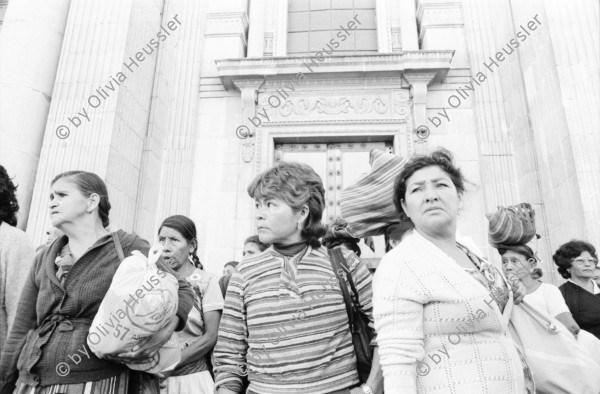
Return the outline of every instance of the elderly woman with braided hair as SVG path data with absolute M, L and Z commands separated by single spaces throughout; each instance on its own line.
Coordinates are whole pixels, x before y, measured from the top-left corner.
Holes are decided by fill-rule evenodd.
M 159 241 L 163 248 L 162 253 L 163 259 L 177 274 L 180 279 L 186 279 L 194 291 L 194 306 L 188 315 L 187 324 L 179 335 L 182 352 L 179 364 L 163 383 L 162 394 L 212 394 L 214 390 L 214 384 L 211 374 L 210 356 L 217 339 L 217 334 L 223 306 L 223 299 L 216 276 L 205 271 L 196 253 L 198 246 L 196 227 L 192 220 L 182 215 L 175 215 L 164 220 L 159 229 L 158 235 Z

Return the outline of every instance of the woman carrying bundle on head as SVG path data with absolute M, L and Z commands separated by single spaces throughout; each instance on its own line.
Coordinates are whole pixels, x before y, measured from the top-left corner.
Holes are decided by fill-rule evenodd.
M 219 324 L 223 307 L 223 298 L 218 285 L 218 278 L 214 275 L 205 271 L 197 255 L 198 243 L 195 223 L 184 215 L 175 215 L 164 220 L 158 231 L 158 239 L 162 247 L 162 256 L 164 260 L 177 274 L 180 279 L 185 279 L 191 286 L 194 292 L 194 306 L 189 313 L 187 323 L 179 335 L 179 339 L 181 347 L 181 360 L 173 372 L 169 373 L 161 391 L 164 394 L 185 394 L 189 393 L 210 394 L 214 393 L 214 384 L 211 374 L 211 353 L 216 343 Z
M 502 257 L 502 269 L 511 282 L 524 284 L 526 292 L 523 302 L 515 306 L 510 317 L 510 326 L 512 337 L 522 350 L 526 360 L 532 371 L 538 393 L 566 393 L 597 394 L 600 386 L 600 342 L 593 335 L 580 329 L 570 312 L 558 288 L 551 284 L 543 283 L 538 280 L 542 275 L 542 270 L 537 267 L 539 260 L 531 248 L 525 244 L 535 237 L 535 211 L 529 203 L 522 203 L 512 206 L 499 208 L 498 212 L 487 216 L 490 221 L 489 241 Z
M 248 188 L 249 195 L 256 201 L 256 218 L 260 242 L 272 244 L 267 250 L 245 259 L 233 275 L 229 285 L 215 353 L 215 372 L 217 393 L 240 393 L 246 374 L 249 382 L 248 393 L 263 394 L 309 393 L 314 394 L 348 393 L 357 394 L 382 392 L 382 383 L 376 350 L 369 377 L 361 384 L 357 370 L 357 364 L 344 296 L 327 250 L 318 240 L 325 232 L 321 219 L 324 208 L 324 189 L 321 179 L 310 166 L 298 163 L 282 162 L 257 177 Z M 348 268 L 347 275 L 352 279 L 358 294 L 359 311 L 372 322 L 371 291 L 371 276 L 365 264 L 353 252 L 342 252 Z
M 502 246 L 497 249 L 502 258 L 502 267 L 506 277 L 516 276 L 525 287 L 526 293 L 524 300 L 538 310 L 545 312 L 559 321 L 576 337 L 580 330 L 569 310 L 558 288 L 551 284 L 539 281 L 543 274 L 541 269 L 537 267 L 539 261 L 531 248 L 526 245 L 515 245 L 511 246 Z

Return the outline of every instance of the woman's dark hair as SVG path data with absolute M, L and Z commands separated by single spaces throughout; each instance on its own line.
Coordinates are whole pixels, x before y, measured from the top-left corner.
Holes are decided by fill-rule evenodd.
M 395 178 L 394 193 L 394 202 L 397 212 L 402 220 L 409 220 L 402 207 L 402 202 L 405 198 L 408 179 L 417 171 L 427 167 L 436 166 L 443 170 L 449 176 L 458 192 L 463 193 L 465 189 L 464 185 L 465 179 L 460 169 L 453 164 L 453 156 L 451 152 L 443 148 L 440 148 L 427 155 L 421 155 L 411 158 L 405 165 L 399 175 Z
M 540 262 L 533 250 L 529 246 L 525 245 L 516 245 L 514 246 L 503 246 L 497 250 L 502 257 L 509 251 L 512 251 L 521 255 L 525 257 L 528 262 L 532 259 L 537 262 Z M 530 274 L 533 279 L 540 279 L 543 275 L 543 271 L 538 267 L 531 270 Z
M 294 210 L 299 210 L 306 204 L 309 210 L 308 216 L 303 224 L 301 234 L 303 238 L 307 240 L 311 247 L 316 248 L 320 246 L 319 239 L 326 233 L 326 228 L 321 222 L 323 211 L 325 206 L 324 197 L 324 187 L 320 177 L 313 168 L 303 163 L 289 162 L 280 162 L 277 166 L 270 168 L 255 178 L 248 188 L 248 194 L 256 200 L 268 198 L 276 198 L 282 200 Z
M 261 242 L 258 236 L 259 235 L 253 235 L 249 237 L 244 241 L 244 245 L 248 243 L 253 243 L 257 245 L 261 253 L 269 247 L 269 245 Z
M 569 279 L 572 275 L 566 270 L 572 267 L 572 260 L 576 258 L 586 251 L 594 258 L 597 259 L 596 250 L 592 244 L 581 240 L 572 240 L 560 246 L 552 257 L 555 264 L 557 265 L 559 274 L 565 279 Z
M 84 196 L 88 197 L 92 194 L 99 194 L 100 200 L 98 207 L 98 213 L 104 228 L 108 227 L 109 223 L 109 214 L 111 207 L 108 196 L 107 188 L 105 182 L 97 175 L 91 172 L 79 171 L 68 171 L 58 175 L 52 180 L 51 185 L 54 185 L 59 179 L 68 178 L 67 181 L 72 182 Z
M 194 222 L 186 216 L 180 215 L 175 215 L 167 218 L 163 221 L 159 228 L 158 233 L 159 234 L 163 227 L 167 227 L 179 232 L 186 240 L 189 243 L 195 243 L 195 247 L 192 253 L 192 256 L 195 266 L 203 271 L 203 266 L 200 261 L 197 255 L 197 251 L 198 247 L 196 227 Z
M 5 222 L 12 226 L 17 226 L 17 219 L 16 214 L 19 210 L 19 206 L 16 195 L 17 188 L 8 174 L 5 168 L 0 164 L 0 223 Z

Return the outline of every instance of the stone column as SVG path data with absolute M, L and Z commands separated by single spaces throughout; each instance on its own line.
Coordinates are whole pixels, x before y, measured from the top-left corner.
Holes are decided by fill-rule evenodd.
M 395 0 L 397 6 L 393 8 L 399 10 L 393 13 L 399 20 L 401 49 L 405 51 L 412 50 L 419 50 L 419 44 L 416 19 L 416 9 L 414 0 Z M 393 18 L 392 20 L 393 28 L 396 26 Z
M 36 242 L 40 242 L 47 223 L 47 208 L 49 183 L 56 174 L 64 171 L 78 169 L 95 172 L 106 181 L 113 208 L 110 215 L 113 228 L 121 227 L 127 231 L 133 230 L 143 150 L 149 119 L 156 60 L 156 44 L 162 45 L 163 41 L 171 39 L 180 25 L 172 14 L 168 25 L 161 29 L 162 0 L 72 0 L 61 55 L 40 158 L 29 219 L 30 223 L 28 230 Z M 156 35 L 160 31 L 164 39 Z
M 205 30 L 206 2 L 179 0 L 166 0 L 164 8 L 162 25 L 167 24 L 173 15 L 177 14 L 182 23 L 176 35 L 161 48 L 156 66 L 152 105 L 144 151 L 139 196 L 136 209 L 135 231 L 149 240 L 154 239 L 161 222 L 167 217 L 176 214 L 189 215 L 192 204 L 192 195 L 196 144 L 199 132 L 197 114 L 199 98 L 200 72 L 202 64 L 203 35 Z
M 248 36 L 248 52 L 247 57 L 263 57 L 265 50 L 265 23 L 266 25 L 265 15 L 267 11 L 266 0 L 253 0 L 250 4 L 250 10 L 249 12 L 252 23 L 249 27 Z M 272 39 L 272 32 L 271 37 Z
M 221 272 L 224 263 L 241 254 L 239 250 L 243 247 L 243 239 L 248 236 L 251 230 L 251 201 L 248 197 L 248 207 L 243 207 L 237 201 L 244 201 L 245 188 L 252 176 L 253 163 L 244 163 L 242 156 L 243 143 L 247 142 L 236 137 L 236 127 L 249 124 L 248 120 L 243 118 L 240 93 L 236 91 L 225 91 L 220 79 L 215 63 L 216 59 L 245 58 L 246 51 L 248 20 L 247 1 L 232 1 L 210 0 L 206 17 L 207 21 L 201 58 L 202 62 L 201 79 L 212 85 L 211 89 L 201 93 L 198 106 L 196 150 L 195 154 L 190 213 L 198 228 L 199 242 L 199 257 L 210 272 Z M 248 210 L 247 214 L 239 213 L 244 209 Z
M 391 13 L 391 7 L 390 0 L 376 0 L 377 37 L 378 45 L 378 53 L 392 53 L 392 40 Z
M 272 0 L 271 1 L 273 12 L 273 28 L 272 39 L 273 43 L 272 56 L 276 57 L 287 56 L 287 41 L 288 19 L 288 1 Z
M 574 164 L 580 192 L 583 211 L 580 220 L 586 232 L 585 238 L 594 243 L 596 247 L 600 247 L 600 119 L 598 112 L 600 105 L 600 80 L 599 69 L 600 27 L 598 2 L 594 0 L 586 0 L 572 4 L 547 0 L 543 2 L 547 22 L 542 28 L 541 34 L 548 34 L 551 38 L 551 48 L 554 54 L 559 88 L 554 92 L 560 92 L 560 100 L 564 112 L 573 154 Z M 522 6 L 515 4 L 515 8 Z
M 472 96 L 478 134 L 481 165 L 481 179 L 485 200 L 485 208 L 487 213 L 495 211 L 499 205 L 505 206 L 523 202 L 530 202 L 536 210 L 536 229 L 543 238 L 530 244 L 538 253 L 543 262 L 542 267 L 547 281 L 557 283 L 558 279 L 551 260 L 550 237 L 548 226 L 548 215 L 555 216 L 556 212 L 549 213 L 547 204 L 549 197 L 542 198 L 540 172 L 534 132 L 531 127 L 525 89 L 525 83 L 520 70 L 520 56 L 535 50 L 535 42 L 524 42 L 522 47 L 510 54 L 503 53 L 502 61 L 497 60 L 496 53 L 514 37 L 518 28 L 511 16 L 511 10 L 508 4 L 491 1 L 465 0 L 463 4 L 467 42 L 470 53 L 472 76 L 480 82 Z M 499 260 L 497 253 L 490 248 L 491 254 L 495 260 Z M 479 71 L 485 75 L 485 79 L 477 78 Z M 499 64 L 497 68 L 490 58 Z M 485 65 L 491 65 L 491 70 Z
M 71 0 L 46 1 L 42 0 L 11 0 L 4 19 L 0 36 L 0 162 L 14 178 L 18 186 L 17 193 L 20 209 L 18 216 L 18 226 L 23 229 L 27 226 L 30 207 L 49 108 L 53 90 Z

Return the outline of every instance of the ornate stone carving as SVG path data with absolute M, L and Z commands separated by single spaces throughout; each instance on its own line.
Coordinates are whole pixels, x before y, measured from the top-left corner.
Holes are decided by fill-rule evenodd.
M 402 119 L 406 119 L 410 114 L 410 97 L 407 91 L 403 90 L 401 91 L 392 93 L 392 97 L 393 113 Z
M 379 96 L 373 99 L 361 98 L 344 98 L 324 98 L 308 99 L 302 98 L 296 101 L 288 100 L 279 108 L 279 114 L 284 117 L 288 117 L 293 114 L 300 116 L 306 116 L 315 114 L 335 115 L 351 113 L 358 114 L 365 114 L 374 112 L 378 114 L 383 114 L 388 112 L 388 106 Z

